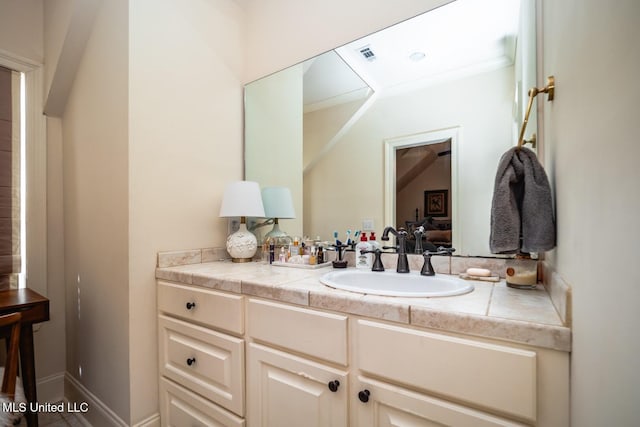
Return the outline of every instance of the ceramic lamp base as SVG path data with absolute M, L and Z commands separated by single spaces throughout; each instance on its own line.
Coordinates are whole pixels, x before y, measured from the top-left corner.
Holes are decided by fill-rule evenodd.
M 227 251 L 231 257 L 233 262 L 250 262 L 257 251 L 257 240 L 254 234 L 248 231 L 245 224 L 241 223 L 238 231 L 228 236 L 226 246 Z

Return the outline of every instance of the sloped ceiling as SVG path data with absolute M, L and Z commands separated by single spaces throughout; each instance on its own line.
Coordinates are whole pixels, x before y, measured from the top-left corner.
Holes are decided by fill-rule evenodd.
M 458 0 L 335 49 L 336 56 L 331 52 L 316 58 L 305 75 L 305 104 L 330 104 L 330 99 L 337 103 L 344 94 L 361 92 L 363 87 L 369 87 L 380 96 L 392 94 L 459 78 L 513 64 L 519 20 L 519 0 Z M 367 59 L 362 51 L 374 55 Z

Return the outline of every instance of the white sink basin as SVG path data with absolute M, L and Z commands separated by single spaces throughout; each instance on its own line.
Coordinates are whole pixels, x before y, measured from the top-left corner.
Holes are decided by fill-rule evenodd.
M 403 297 L 428 297 L 451 296 L 464 294 L 474 290 L 474 286 L 470 283 L 456 277 L 444 275 L 423 276 L 416 272 L 401 274 L 394 271 L 375 272 L 366 270 L 344 269 L 330 272 L 323 275 L 320 280 L 324 285 L 334 288 L 366 294 Z

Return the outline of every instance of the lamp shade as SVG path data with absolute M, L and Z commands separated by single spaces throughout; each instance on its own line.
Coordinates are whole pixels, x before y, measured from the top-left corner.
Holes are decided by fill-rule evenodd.
M 265 215 L 266 218 L 271 218 L 290 219 L 295 218 L 295 210 L 293 204 L 291 192 L 289 188 L 285 187 L 266 187 L 262 189 L 262 200 L 264 205 Z
M 261 195 L 259 183 L 250 181 L 236 181 L 226 185 L 219 216 L 222 217 L 266 217 Z

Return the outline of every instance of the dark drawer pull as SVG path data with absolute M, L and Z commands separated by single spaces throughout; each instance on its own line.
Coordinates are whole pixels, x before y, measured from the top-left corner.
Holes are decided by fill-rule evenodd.
M 188 358 L 187 361 L 186 361 L 189 366 L 192 366 L 196 361 L 195 357 L 191 358 Z
M 187 310 L 191 310 L 191 309 L 196 307 L 196 303 L 194 302 L 187 302 L 186 305 Z
M 337 380 L 333 380 L 335 381 L 330 381 L 328 384 L 328 388 L 329 388 L 331 392 L 337 392 L 338 389 L 340 385 L 340 382 Z

